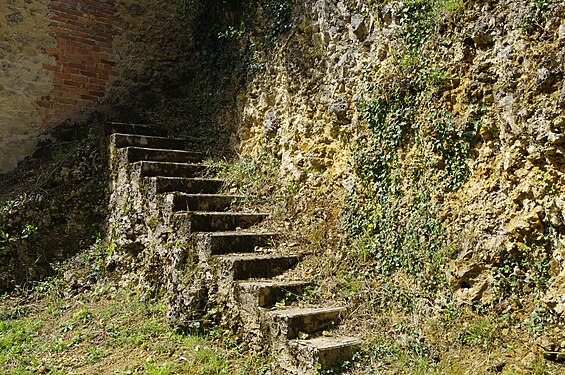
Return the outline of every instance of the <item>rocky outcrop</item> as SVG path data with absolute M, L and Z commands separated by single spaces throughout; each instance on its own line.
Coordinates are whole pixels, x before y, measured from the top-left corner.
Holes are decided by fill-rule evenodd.
M 490 299 L 485 293 L 492 285 L 491 273 L 501 264 L 500 252 L 516 255 L 521 247 L 542 246 L 554 258 L 553 263 L 559 264 L 560 239 L 565 232 L 562 202 L 563 188 L 563 79 L 564 43 L 563 4 L 558 2 L 536 3 L 526 1 L 508 2 L 471 2 L 441 9 L 433 25 L 420 25 L 423 43 L 418 53 L 426 58 L 429 68 L 446 74 L 433 105 L 449 111 L 456 124 L 477 121 L 479 132 L 469 156 L 470 178 L 456 191 L 439 198 L 443 203 L 443 223 L 461 249 L 453 265 L 452 284 L 462 303 L 485 302 Z M 370 100 L 378 87 L 395 84 L 395 73 L 402 74 L 399 66 L 411 63 L 402 53 L 402 41 L 410 31 L 401 1 L 375 7 L 364 1 L 335 1 L 293 2 L 293 30 L 280 36 L 278 45 L 271 46 L 258 34 L 251 33 L 248 40 L 258 51 L 255 55 L 263 68 L 245 84 L 238 103 L 240 107 L 239 150 L 242 154 L 271 153 L 281 160 L 281 172 L 289 178 L 317 191 L 324 191 L 324 186 L 351 186 L 352 164 L 349 144 L 367 131 L 360 105 Z M 562 310 L 557 283 L 546 292 L 557 312 Z M 261 19 L 264 9 L 258 8 L 253 19 Z M 555 276 L 562 270 L 560 266 L 552 268 Z M 403 150 L 403 157 L 410 158 L 410 150 Z

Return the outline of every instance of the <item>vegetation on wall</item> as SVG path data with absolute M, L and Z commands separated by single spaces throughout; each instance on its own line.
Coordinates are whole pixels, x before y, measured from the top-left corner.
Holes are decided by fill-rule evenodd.
M 24 285 L 28 286 L 51 274 L 53 270 L 52 263 L 64 260 L 89 246 L 104 229 L 108 194 L 105 147 L 93 130 L 85 137 L 72 135 L 85 130 L 78 127 L 62 127 L 57 130 L 53 143 L 42 146 L 35 157 L 13 172 L 1 176 L 0 183 L 0 254 L 2 258 L 0 265 L 0 291 Z
M 358 182 L 351 196 L 347 224 L 366 258 L 376 260 L 375 270 L 386 276 L 402 269 L 428 287 L 424 293 L 437 291 L 439 286 L 445 288 L 445 275 L 443 267 L 445 260 L 454 250 L 445 235 L 441 223 L 441 203 L 443 195 L 459 188 L 469 175 L 468 157 L 480 124 L 480 112 L 465 123 L 454 117 L 447 108 L 437 101 L 452 75 L 447 68 L 413 52 L 424 45 L 436 28 L 438 6 L 446 7 L 446 3 L 420 0 L 405 2 L 401 7 L 403 23 L 398 33 L 398 41 L 401 46 L 397 59 L 401 62 L 396 70 L 379 77 L 371 100 L 360 108 L 368 127 L 367 132 L 353 146 L 354 169 Z

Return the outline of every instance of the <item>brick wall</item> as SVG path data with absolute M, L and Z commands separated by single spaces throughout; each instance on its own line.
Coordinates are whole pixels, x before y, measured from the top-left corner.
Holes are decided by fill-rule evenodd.
M 40 139 L 48 139 L 53 128 L 66 121 L 83 122 L 95 110 L 111 118 L 126 119 L 145 110 L 146 104 L 158 99 L 162 92 L 183 81 L 183 73 L 190 69 L 190 45 L 180 11 L 182 0 L 0 0 L 0 175 L 17 167 L 18 162 L 33 154 Z
M 106 86 L 110 78 L 114 74 L 112 56 L 112 44 L 115 33 L 113 26 L 116 16 L 116 7 L 113 0 L 52 0 L 49 5 L 48 15 L 50 35 L 56 39 L 56 46 L 45 50 L 46 54 L 54 57 L 56 65 L 43 64 L 43 68 L 53 72 L 53 90 L 49 95 L 42 97 L 38 104 L 43 112 L 43 127 L 47 128 L 57 125 L 68 118 L 77 118 L 86 113 L 105 96 Z

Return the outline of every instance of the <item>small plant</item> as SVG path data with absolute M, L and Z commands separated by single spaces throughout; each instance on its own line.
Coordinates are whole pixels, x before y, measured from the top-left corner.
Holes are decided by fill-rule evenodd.
M 530 30 L 538 25 L 539 20 L 542 15 L 547 9 L 549 5 L 551 0 L 531 0 L 529 7 L 528 13 L 523 17 L 522 24 L 525 30 Z
M 25 225 L 23 230 L 22 231 L 22 238 L 27 238 L 36 234 L 38 230 L 37 226 L 33 224 L 29 223 Z
M 5 244 L 9 242 L 10 237 L 9 233 L 2 231 L 0 231 L 0 245 Z
M 480 347 L 487 352 L 491 351 L 497 343 L 499 338 L 498 328 L 490 318 L 483 318 L 465 328 L 462 336 L 462 340 L 464 344 Z
M 86 351 L 85 359 L 85 363 L 90 364 L 90 363 L 94 363 L 99 361 L 108 355 L 102 348 L 96 347 L 88 347 Z
M 266 16 L 268 23 L 268 41 L 272 43 L 283 33 L 292 27 L 292 22 L 291 18 L 292 14 L 292 4 L 290 0 L 269 0 L 266 7 Z

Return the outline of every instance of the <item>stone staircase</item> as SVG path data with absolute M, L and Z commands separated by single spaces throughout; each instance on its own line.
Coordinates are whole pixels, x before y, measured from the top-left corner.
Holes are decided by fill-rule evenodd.
M 245 197 L 220 193 L 224 181 L 203 177 L 206 171 L 202 153 L 185 151 L 185 140 L 168 138 L 163 132 L 147 126 L 111 123 L 106 130 L 110 137 L 113 180 L 112 185 L 113 225 L 113 239 L 121 250 L 132 255 L 122 258 L 122 263 L 130 262 L 154 271 L 146 271 L 144 277 L 157 277 L 166 284 L 171 301 L 179 298 L 198 279 L 205 287 L 208 299 L 216 299 L 234 319 L 231 324 L 251 347 L 264 352 L 270 352 L 278 361 L 272 372 L 276 374 L 317 374 L 321 369 L 330 368 L 349 358 L 360 344 L 357 338 L 339 336 L 331 332 L 347 315 L 344 308 L 310 306 L 300 297 L 313 283 L 284 277 L 304 258 L 302 253 L 279 253 L 271 246 L 277 239 L 277 234 L 253 227 L 270 216 L 266 213 L 230 211 L 232 204 Z M 184 303 L 176 303 L 177 309 L 191 309 L 194 300 L 185 299 Z M 198 260 L 196 268 L 187 273 L 187 260 L 192 256 Z M 168 244 L 191 243 L 189 250 Z M 155 259 L 152 267 L 144 266 L 145 258 Z M 202 305 L 210 306 L 209 300 Z

